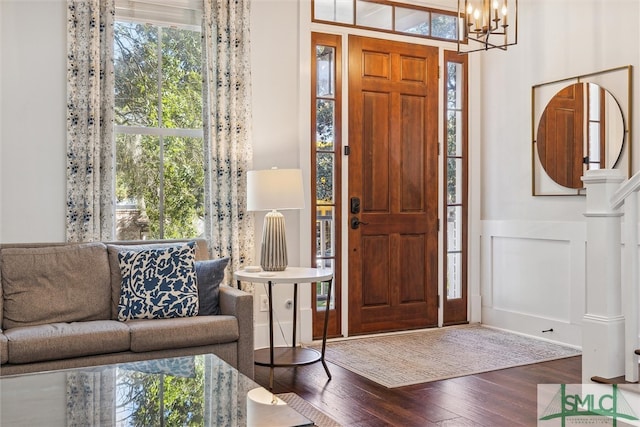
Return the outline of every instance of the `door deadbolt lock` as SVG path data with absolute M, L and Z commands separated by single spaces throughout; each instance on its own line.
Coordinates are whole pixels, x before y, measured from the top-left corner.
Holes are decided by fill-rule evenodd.
M 357 197 L 351 197 L 350 200 L 350 213 L 352 214 L 356 214 L 360 213 L 360 199 Z

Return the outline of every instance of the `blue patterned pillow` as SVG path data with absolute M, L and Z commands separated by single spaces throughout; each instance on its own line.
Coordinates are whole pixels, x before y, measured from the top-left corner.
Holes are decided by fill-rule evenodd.
M 195 242 L 190 242 L 184 245 L 138 251 L 122 251 L 118 253 L 118 258 L 122 276 L 122 283 L 118 311 L 118 320 L 166 318 L 194 316 L 198 314 L 198 294 L 195 270 Z

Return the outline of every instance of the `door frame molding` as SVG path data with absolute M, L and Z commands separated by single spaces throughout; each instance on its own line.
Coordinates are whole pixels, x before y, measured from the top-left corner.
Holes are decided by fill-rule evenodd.
M 480 111 L 481 64 L 479 55 L 470 55 L 469 59 L 468 88 L 469 115 L 467 123 L 469 141 L 468 162 L 469 179 L 468 186 L 468 266 L 467 271 L 468 319 L 470 323 L 479 323 L 482 317 L 481 272 L 480 256 L 483 231 L 481 216 L 481 200 L 480 195 L 481 185 L 480 165 L 481 145 L 475 143 L 481 133 L 481 115 L 473 113 Z M 321 32 L 341 35 L 343 56 L 348 52 L 348 38 L 350 34 L 373 37 L 382 33 L 358 29 L 320 24 L 311 22 L 311 1 L 299 1 L 298 15 L 299 31 L 299 73 L 298 96 L 299 102 L 298 133 L 300 144 L 299 161 L 305 176 L 309 176 L 310 145 L 308 139 L 310 124 L 310 71 L 307 65 L 311 63 L 310 51 L 311 32 Z M 311 294 L 310 287 L 303 287 L 307 293 L 301 295 L 301 326 L 302 342 L 311 342 L 312 319 L 310 306 Z M 400 36 L 393 34 L 383 34 L 390 40 L 435 46 L 440 49 L 439 64 L 443 65 L 443 50 L 452 48 L 450 43 L 431 40 L 420 43 L 421 39 Z M 311 228 L 309 207 L 300 212 L 300 226 L 299 239 L 301 248 L 307 248 L 311 245 L 309 229 Z M 335 295 L 345 301 L 348 297 L 348 264 L 342 262 L 342 284 L 341 295 Z M 348 228 L 348 192 L 343 191 L 341 219 L 343 231 Z M 343 337 L 349 337 L 348 322 L 348 306 L 343 304 L 341 319 Z M 344 144 L 349 140 L 348 123 L 348 109 L 343 108 L 342 133 Z M 343 61 L 343 99 L 348 99 L 348 66 L 347 61 Z M 443 284 L 442 260 L 443 252 L 438 250 L 438 282 Z M 343 187 L 347 183 L 349 168 L 348 162 L 343 161 L 342 170 Z M 344 237 L 341 242 L 343 256 L 348 249 L 348 240 Z M 443 102 L 442 88 L 438 90 L 439 102 Z M 439 138 L 442 142 L 443 128 L 439 123 Z M 442 311 L 439 310 L 439 326 L 442 326 Z M 439 186 L 442 187 L 442 170 L 439 174 Z M 439 244 L 442 248 L 442 235 L 439 234 Z M 310 257 L 302 257 L 304 263 Z

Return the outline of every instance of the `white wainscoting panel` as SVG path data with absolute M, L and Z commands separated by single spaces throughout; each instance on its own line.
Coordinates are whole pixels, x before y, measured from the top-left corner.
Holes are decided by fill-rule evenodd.
M 483 221 L 481 237 L 481 275 L 482 323 L 499 328 L 577 346 L 581 345 L 581 324 L 585 306 L 584 290 L 585 286 L 586 253 L 585 248 L 586 226 L 583 222 L 527 221 Z
M 493 279 L 491 285 L 493 305 L 495 309 L 517 312 L 526 315 L 538 316 L 570 322 L 570 289 L 568 285 L 571 279 L 570 256 L 570 242 L 563 240 L 550 240 L 533 238 L 493 236 L 491 240 L 491 248 Z

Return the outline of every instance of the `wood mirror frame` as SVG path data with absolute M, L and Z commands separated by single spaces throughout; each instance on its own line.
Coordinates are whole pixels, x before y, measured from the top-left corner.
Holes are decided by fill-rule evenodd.
M 625 118 L 631 110 L 631 65 L 596 73 L 547 83 L 532 87 L 532 195 L 581 195 L 585 193 L 581 177 L 587 169 L 617 168 L 626 170 L 628 177 L 631 173 L 631 165 L 630 126 Z M 622 78 L 620 73 L 626 71 L 627 79 Z M 612 87 L 618 96 L 614 95 L 608 87 Z M 626 105 L 620 102 L 620 98 L 627 101 Z

